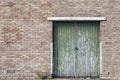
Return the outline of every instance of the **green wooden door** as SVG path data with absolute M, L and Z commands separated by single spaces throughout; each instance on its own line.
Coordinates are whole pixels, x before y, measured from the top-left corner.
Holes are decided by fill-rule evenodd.
M 54 77 L 99 77 L 100 72 L 99 74 L 100 69 L 99 67 L 100 63 L 99 58 L 100 58 L 99 51 L 99 39 L 98 41 L 99 33 L 99 22 L 54 22 L 53 33 L 53 73 Z

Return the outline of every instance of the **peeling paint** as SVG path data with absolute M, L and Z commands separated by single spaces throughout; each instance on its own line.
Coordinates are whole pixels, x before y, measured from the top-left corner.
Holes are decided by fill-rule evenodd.
M 92 23 L 90 22 L 57 22 L 56 23 L 54 26 L 55 26 L 54 39 L 54 50 L 55 50 L 54 54 L 56 55 L 54 61 L 55 62 L 54 67 L 56 67 L 55 73 L 57 76 L 64 77 L 98 77 L 100 73 L 99 72 L 99 50 L 98 33 L 98 26 L 99 26 L 97 22 Z M 56 46 L 57 48 L 56 50 L 55 48 Z

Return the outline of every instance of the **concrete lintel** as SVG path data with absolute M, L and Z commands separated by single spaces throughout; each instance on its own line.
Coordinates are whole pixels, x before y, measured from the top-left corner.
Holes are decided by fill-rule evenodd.
M 106 19 L 106 17 L 48 17 L 47 20 L 50 21 L 105 21 Z

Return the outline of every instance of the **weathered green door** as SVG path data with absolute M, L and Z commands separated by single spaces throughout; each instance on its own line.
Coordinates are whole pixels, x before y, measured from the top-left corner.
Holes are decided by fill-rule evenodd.
M 53 73 L 54 77 L 99 77 L 100 72 L 99 67 L 100 63 L 99 58 L 100 58 L 99 51 L 99 22 L 75 22 L 72 21 L 68 22 L 54 22 L 53 33 Z

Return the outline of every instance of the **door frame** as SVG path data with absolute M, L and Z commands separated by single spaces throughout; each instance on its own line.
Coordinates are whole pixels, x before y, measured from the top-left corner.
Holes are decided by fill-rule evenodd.
M 101 24 L 101 21 L 105 21 L 108 19 L 105 17 L 48 17 L 47 20 L 52 22 L 49 23 L 52 25 L 50 25 L 52 28 L 52 40 L 50 44 L 51 54 L 51 59 L 50 63 L 51 61 L 51 66 L 50 73 L 52 78 L 54 78 L 53 75 L 53 28 L 54 24 L 53 26 L 54 21 L 100 21 Z M 100 24 L 99 26 L 99 33 L 98 31 L 99 35 L 99 48 L 100 52 L 99 50 L 100 57 L 99 55 L 100 59 L 100 61 L 99 59 L 100 63 L 100 74 L 99 78 L 101 78 L 102 70 L 102 41 L 100 39 Z

